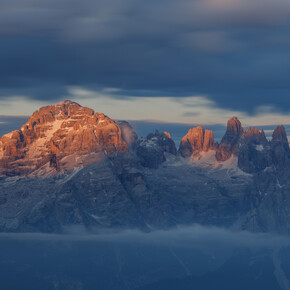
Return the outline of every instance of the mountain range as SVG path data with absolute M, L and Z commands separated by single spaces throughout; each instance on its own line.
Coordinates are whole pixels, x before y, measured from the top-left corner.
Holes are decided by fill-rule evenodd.
M 24 232 L 28 231 L 61 232 L 71 226 L 83 226 L 89 229 L 108 228 L 136 228 L 146 231 L 169 228 L 196 223 L 209 226 L 219 226 L 233 229 L 257 232 L 267 232 L 290 233 L 290 199 L 288 194 L 290 187 L 290 150 L 285 128 L 277 125 L 270 140 L 265 137 L 264 131 L 256 128 L 243 129 L 241 122 L 235 116 L 228 121 L 226 132 L 220 143 L 214 141 L 214 133 L 199 126 L 188 131 L 177 148 L 169 133 L 156 131 L 145 138 L 139 138 L 127 121 L 114 121 L 105 115 L 71 101 L 66 100 L 54 105 L 43 107 L 36 111 L 20 129 L 5 135 L 0 139 L 0 231 L 5 232 Z

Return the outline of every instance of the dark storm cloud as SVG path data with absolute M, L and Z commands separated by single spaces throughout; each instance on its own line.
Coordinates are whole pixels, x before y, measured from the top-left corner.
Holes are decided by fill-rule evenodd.
M 290 2 L 285 0 L 270 1 L 250 0 L 195 0 L 191 1 L 157 0 L 139 1 L 133 0 L 81 1 L 71 0 L 57 1 L 1 0 L 0 5 L 0 61 L 1 65 L 0 78 L 0 98 L 16 95 L 23 95 L 30 98 L 54 100 L 68 95 L 68 86 L 78 86 L 97 91 L 107 87 L 123 89 L 115 93 L 115 97 L 121 98 L 130 95 L 177 96 L 204 95 L 217 102 L 218 106 L 253 112 L 258 105 L 271 105 L 282 111 L 289 111 L 290 73 Z

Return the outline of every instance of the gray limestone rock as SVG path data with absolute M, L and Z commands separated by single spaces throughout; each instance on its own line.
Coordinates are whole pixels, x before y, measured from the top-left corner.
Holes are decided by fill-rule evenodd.
M 136 148 L 136 154 L 140 160 L 141 164 L 146 167 L 153 168 L 157 168 L 162 162 L 166 161 L 165 152 L 176 156 L 177 152 L 174 142 L 168 132 L 161 133 L 157 131 L 153 135 L 153 133 L 149 134 L 146 138 L 138 140 Z

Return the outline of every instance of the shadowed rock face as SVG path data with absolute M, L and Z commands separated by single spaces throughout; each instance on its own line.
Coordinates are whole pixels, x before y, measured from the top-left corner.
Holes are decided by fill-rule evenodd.
M 240 145 L 238 157 L 238 164 L 239 168 L 248 173 L 259 172 L 265 169 L 266 167 L 271 166 L 272 163 L 270 151 L 270 146 L 268 141 L 265 136 L 264 131 L 259 131 L 259 129 L 250 127 L 247 131 L 246 130 L 240 140 Z
M 177 152 L 174 141 L 171 138 L 170 134 L 166 132 L 161 133 L 156 130 L 156 132 L 148 135 L 145 139 L 139 139 L 136 148 L 136 154 L 140 160 L 143 166 L 153 168 L 157 168 L 162 162 L 166 161 L 166 157 L 165 153 L 176 155 Z
M 282 126 L 277 126 L 272 135 L 272 141 L 275 142 L 283 142 L 284 144 L 288 144 L 288 141 L 286 131 L 284 127 L 284 126 L 280 125 Z M 286 146 L 287 148 L 289 147 L 287 146 Z
M 25 125 L 20 129 L 5 135 L 0 139 L 0 174 L 10 175 L 29 174 L 41 168 L 50 167 L 59 170 L 63 169 L 70 170 L 76 166 L 76 159 L 91 153 L 98 154 L 110 154 L 116 152 L 124 152 L 128 150 L 128 146 L 123 139 L 120 127 L 112 120 L 103 114 L 95 113 L 92 109 L 80 106 L 79 104 L 69 101 L 64 101 L 57 104 L 41 108 L 33 114 Z M 69 156 L 74 156 L 73 160 L 61 160 Z M 83 163 L 91 162 L 89 160 L 96 160 L 92 156 Z
M 278 126 L 274 131 L 271 142 L 268 141 L 263 130 L 260 131 L 258 128 L 252 127 L 245 131 L 237 117 L 232 117 L 227 124 L 227 130 L 219 145 L 214 144 L 213 132 L 208 130 L 204 131 L 202 127 L 191 128 L 181 141 L 179 151 L 182 157 L 188 157 L 192 156 L 201 157 L 200 152 L 206 152 L 211 149 L 216 150 L 215 156 L 217 161 L 222 162 L 226 161 L 232 156 L 237 157 L 239 168 L 248 173 L 255 173 L 260 172 L 268 167 L 272 167 L 274 166 L 280 169 L 290 166 L 290 151 L 286 132 L 284 126 Z
M 265 136 L 264 130 L 259 131 L 259 129 L 254 127 L 249 127 L 249 129 L 248 130 L 244 132 L 243 136 L 250 142 L 252 142 L 258 144 L 268 144 L 268 142 Z
M 230 158 L 233 155 L 231 154 L 238 155 L 240 137 L 241 137 L 244 131 L 242 127 L 241 122 L 236 118 L 238 117 L 233 117 L 228 121 L 227 125 L 227 129 L 225 134 L 221 141 L 216 153 L 216 159 L 219 161 L 225 161 Z
M 123 139 L 127 144 L 130 149 L 135 149 L 138 140 L 138 136 L 137 135 L 130 124 L 126 121 L 118 121 L 117 123 L 120 127 L 121 128 L 122 136 Z
M 195 156 L 204 151 L 206 152 L 214 147 L 214 136 L 212 131 L 208 130 L 204 131 L 202 127 L 201 126 L 194 128 L 190 129 L 186 135 L 182 138 L 179 149 L 180 154 L 184 157 L 189 157 L 193 155 Z
M 286 132 L 284 126 L 278 126 L 274 131 L 272 136 L 272 140 L 270 142 L 266 139 L 263 129 L 261 132 L 256 128 L 250 128 L 241 135 L 238 142 L 236 146 L 238 153 L 238 164 L 239 168 L 246 172 L 251 173 L 257 173 L 262 171 L 269 167 L 275 168 L 275 170 L 282 170 L 286 167 L 290 167 L 290 153 L 288 141 Z
M 290 166 L 290 154 L 289 145 L 286 132 L 284 126 L 277 126 L 273 133 L 271 143 L 271 152 L 273 163 L 276 167 L 280 168 L 284 168 L 286 166 Z

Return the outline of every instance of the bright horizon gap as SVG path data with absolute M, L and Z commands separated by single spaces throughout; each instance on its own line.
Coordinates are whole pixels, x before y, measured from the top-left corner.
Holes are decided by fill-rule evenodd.
M 122 99 L 117 99 L 112 96 L 106 95 L 98 95 L 96 96 L 91 93 L 86 97 L 83 92 L 79 97 L 73 96 L 63 98 L 79 103 L 82 106 L 89 107 L 100 113 L 104 113 L 112 119 L 116 120 L 139 121 L 144 121 L 154 123 L 166 123 L 190 125 L 226 125 L 228 119 L 236 115 L 245 127 L 281 125 L 290 125 L 290 121 L 289 114 L 283 114 L 268 106 L 256 108 L 256 115 L 250 115 L 241 111 L 234 111 L 227 109 L 218 108 L 216 103 L 203 96 L 182 97 L 178 98 L 172 97 L 140 97 L 136 98 L 130 97 Z M 41 107 L 51 105 L 58 102 L 40 101 L 36 101 L 23 97 L 14 97 L 0 101 L 0 117 L 29 117 L 35 111 Z

